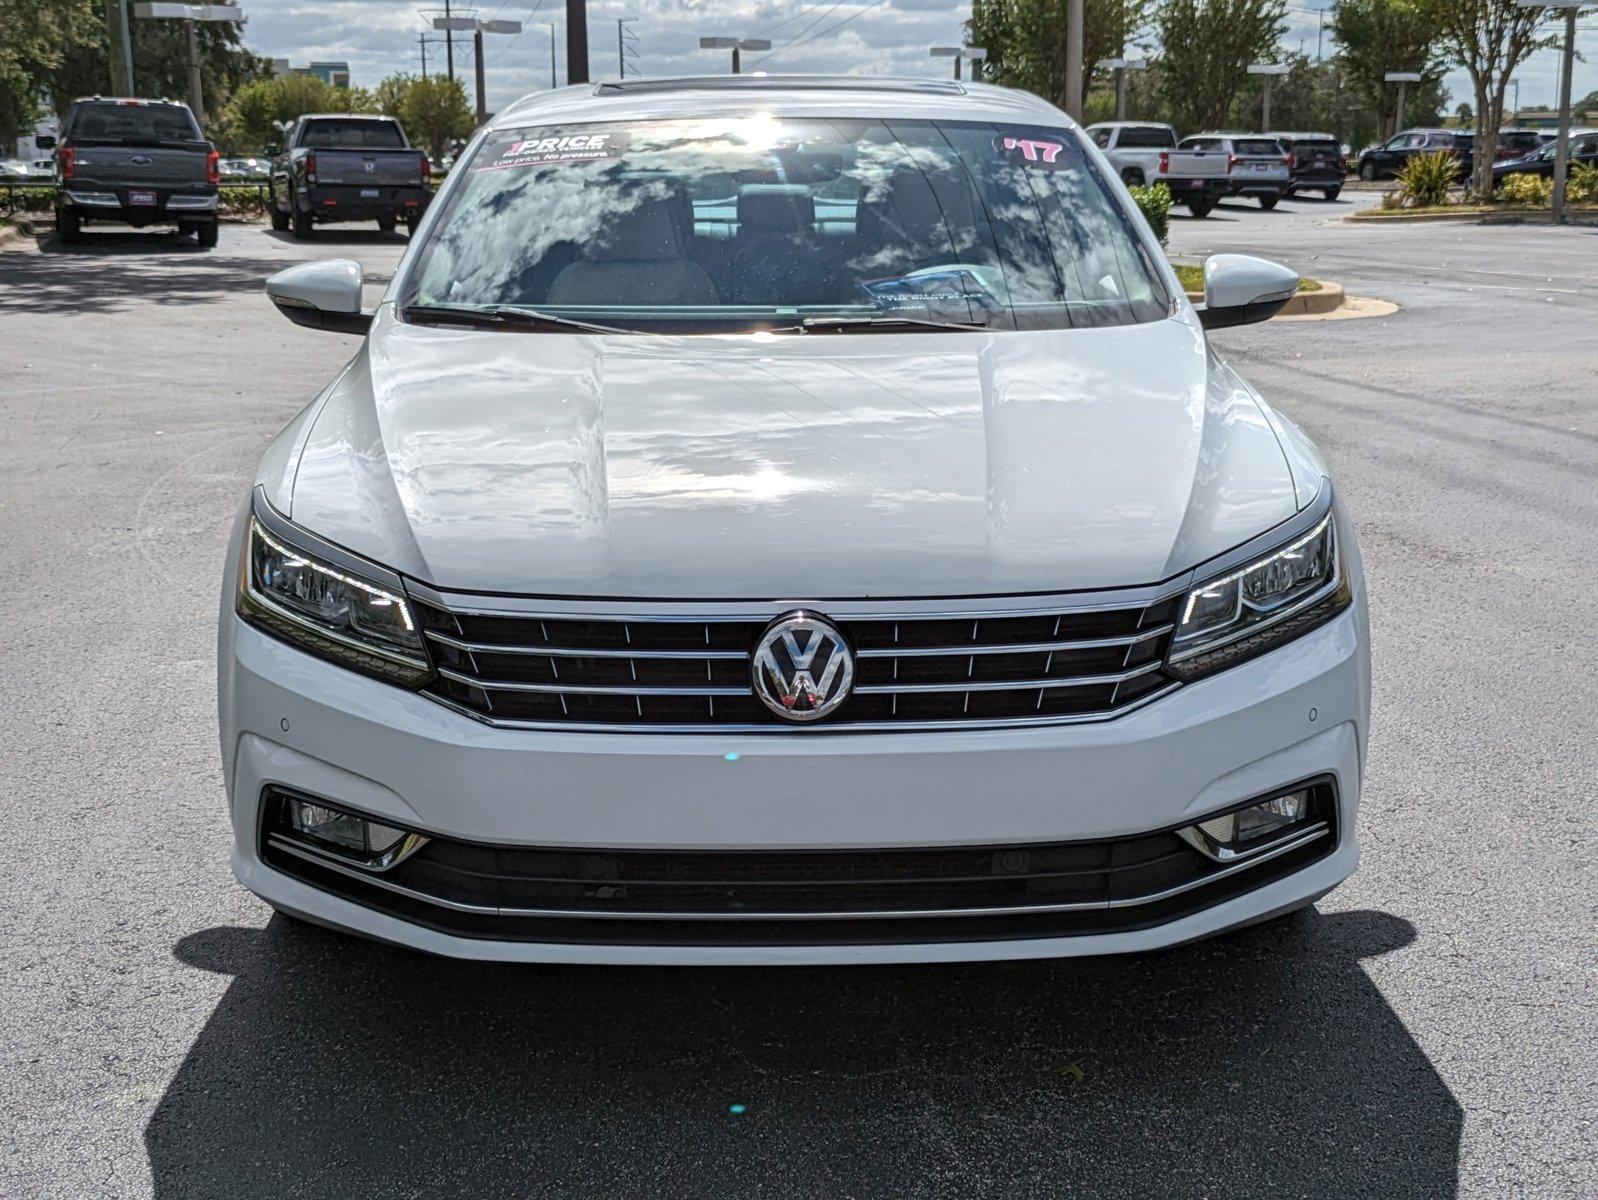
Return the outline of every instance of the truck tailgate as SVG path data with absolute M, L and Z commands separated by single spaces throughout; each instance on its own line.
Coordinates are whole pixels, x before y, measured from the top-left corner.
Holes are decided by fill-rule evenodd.
M 147 146 L 77 142 L 75 146 L 75 171 L 74 186 L 85 187 L 126 184 L 140 185 L 175 186 L 206 183 L 209 145 L 196 142 L 193 147 Z
M 1229 173 L 1229 155 L 1223 151 L 1213 150 L 1171 150 L 1163 153 L 1161 176 L 1176 179 L 1213 179 L 1226 177 Z
M 315 149 L 316 181 L 319 185 L 379 186 L 417 185 L 421 183 L 421 151 L 414 149 L 377 149 L 361 150 Z

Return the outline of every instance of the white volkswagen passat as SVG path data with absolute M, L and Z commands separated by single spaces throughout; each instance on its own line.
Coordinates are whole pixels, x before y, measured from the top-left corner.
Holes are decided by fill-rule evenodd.
M 271 298 L 299 324 L 366 335 L 350 364 L 270 445 L 241 518 L 227 568 L 220 636 L 220 725 L 238 879 L 284 914 L 441 954 L 512 960 L 654 963 L 783 963 L 994 959 L 1142 950 L 1190 940 L 1306 906 L 1351 873 L 1368 710 L 1367 617 L 1354 533 L 1313 446 L 1215 355 L 1204 329 L 1270 317 L 1297 286 L 1290 270 L 1234 255 L 1208 261 L 1206 305 L 1191 307 L 1129 196 L 1076 125 L 1036 97 L 992 87 L 911 81 L 741 77 L 578 86 L 520 101 L 479 132 L 438 197 L 375 312 L 362 312 L 356 263 L 302 264 L 268 282 Z

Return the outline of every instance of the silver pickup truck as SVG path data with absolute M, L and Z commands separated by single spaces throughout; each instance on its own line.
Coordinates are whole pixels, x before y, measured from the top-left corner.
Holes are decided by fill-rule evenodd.
M 307 114 L 289 126 L 282 146 L 269 146 L 272 226 L 279 231 L 292 230 L 296 238 L 310 237 L 314 223 L 375 220 L 382 231 L 391 233 L 401 221 L 413 232 L 430 199 L 431 164 L 423 150 L 412 147 L 399 121 L 392 117 L 350 114 Z
M 215 247 L 218 236 L 219 154 L 204 137 L 188 106 L 170 101 L 92 97 L 76 100 L 64 124 L 54 153 L 56 188 L 55 210 L 58 240 L 67 244 L 78 242 L 84 223 L 109 222 L 135 226 L 176 225 L 180 233 L 193 233 L 203 247 Z
M 1206 217 L 1216 204 L 1232 192 L 1231 163 L 1228 154 L 1199 150 L 1178 149 L 1178 139 L 1173 126 L 1144 122 L 1106 122 L 1088 126 L 1085 131 L 1109 160 L 1119 177 L 1130 187 L 1166 183 L 1174 202 L 1187 206 L 1194 217 Z

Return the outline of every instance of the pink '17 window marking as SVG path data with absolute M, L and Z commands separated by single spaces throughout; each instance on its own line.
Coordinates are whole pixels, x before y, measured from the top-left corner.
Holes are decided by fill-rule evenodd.
M 1055 162 L 1063 147 L 1061 143 L 1026 139 L 1020 139 L 1007 135 L 1003 140 L 1003 145 L 1006 150 L 1020 150 L 1025 160 L 1034 162 L 1039 161 L 1051 164 Z

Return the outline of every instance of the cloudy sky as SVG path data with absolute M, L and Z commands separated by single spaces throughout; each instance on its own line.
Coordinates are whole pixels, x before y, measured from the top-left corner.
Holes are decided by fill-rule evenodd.
M 957 43 L 970 4 L 952 0 L 654 0 L 588 0 L 592 77 L 613 78 L 617 73 L 616 18 L 632 17 L 636 69 L 643 75 L 666 75 L 727 70 L 727 52 L 698 50 L 702 34 L 769 38 L 775 47 L 766 62 L 754 53 L 745 56 L 745 70 L 945 76 L 949 63 L 928 58 L 928 47 Z M 418 36 L 435 10 L 394 0 L 240 0 L 249 19 L 245 40 L 254 52 L 303 64 L 313 60 L 345 60 L 351 64 L 354 84 L 370 86 L 391 72 L 420 70 Z M 549 86 L 549 30 L 542 22 L 556 21 L 561 75 L 564 79 L 564 0 L 480 0 L 477 7 L 451 0 L 452 12 L 523 21 L 523 34 L 487 37 L 486 67 L 489 109 L 497 109 L 526 92 Z M 1557 103 L 1558 54 L 1547 50 L 1534 57 L 1518 74 L 1522 104 Z M 1283 47 L 1315 54 L 1320 10 L 1331 0 L 1288 0 L 1290 25 Z M 1590 61 L 1577 63 L 1573 94 L 1578 98 L 1598 88 L 1598 17 L 1579 21 L 1578 48 Z M 456 73 L 471 87 L 471 39 L 457 37 Z M 1448 80 L 1454 103 L 1471 98 L 1467 77 L 1459 72 Z M 429 71 L 443 68 L 444 46 L 428 45 Z

